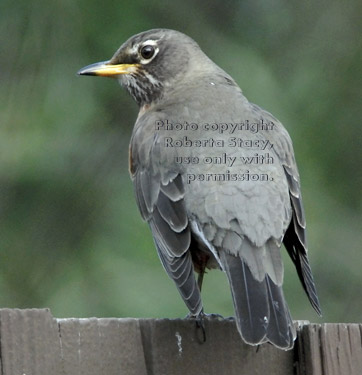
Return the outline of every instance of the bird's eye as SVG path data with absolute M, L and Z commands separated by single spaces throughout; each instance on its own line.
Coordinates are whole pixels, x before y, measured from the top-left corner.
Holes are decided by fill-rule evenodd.
M 155 48 L 151 45 L 147 45 L 143 47 L 142 47 L 140 51 L 142 58 L 147 59 L 149 59 L 153 57 L 155 52 Z

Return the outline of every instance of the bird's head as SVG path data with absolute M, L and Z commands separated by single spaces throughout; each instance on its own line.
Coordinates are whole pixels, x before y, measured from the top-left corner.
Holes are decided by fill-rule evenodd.
M 176 84 L 178 79 L 185 77 L 186 73 L 192 70 L 192 66 L 197 67 L 206 57 L 202 52 L 197 44 L 189 37 L 177 31 L 164 29 L 155 29 L 149 31 L 143 32 L 132 37 L 121 46 L 109 61 L 92 64 L 81 69 L 78 73 L 80 75 L 92 75 L 117 78 L 120 82 L 128 91 L 140 106 L 145 104 L 149 104 L 159 99 L 166 88 Z

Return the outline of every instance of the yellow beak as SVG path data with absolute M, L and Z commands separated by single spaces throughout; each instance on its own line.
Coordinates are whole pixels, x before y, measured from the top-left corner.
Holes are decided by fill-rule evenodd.
M 109 62 L 111 61 L 101 62 L 92 64 L 85 67 L 81 69 L 76 73 L 79 75 L 91 75 L 107 77 L 115 77 L 122 74 L 127 74 L 136 73 L 139 66 L 139 64 L 118 64 L 114 65 Z

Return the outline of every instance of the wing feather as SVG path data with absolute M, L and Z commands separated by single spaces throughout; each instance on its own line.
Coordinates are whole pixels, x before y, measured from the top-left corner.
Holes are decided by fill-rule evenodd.
M 145 134 L 136 130 L 131 142 L 130 154 L 132 178 L 134 185 L 136 200 L 143 219 L 147 221 L 150 226 L 159 257 L 164 268 L 169 276 L 174 282 L 186 305 L 192 314 L 197 315 L 202 311 L 201 295 L 195 278 L 191 255 L 189 250 L 191 242 L 191 233 L 184 200 L 185 191 L 181 175 L 173 170 L 163 173 L 156 169 L 158 164 L 151 162 L 160 155 L 159 145 L 153 138 L 146 140 L 137 137 Z

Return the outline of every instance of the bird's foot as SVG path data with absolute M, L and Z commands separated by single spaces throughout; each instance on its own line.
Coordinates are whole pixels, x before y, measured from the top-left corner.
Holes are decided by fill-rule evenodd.
M 199 342 L 203 343 L 206 342 L 206 334 L 204 321 L 204 317 L 205 315 L 203 311 L 201 311 L 198 315 L 194 315 L 190 313 L 188 315 L 187 313 L 186 319 L 190 319 L 195 320 L 196 326 L 196 335 L 199 341 Z
M 209 314 L 206 314 L 205 312 L 204 317 L 205 318 L 209 320 L 216 320 L 221 321 L 225 319 L 222 315 L 213 313 Z
M 218 314 L 210 313 L 212 314 L 207 314 L 202 311 L 197 315 L 195 315 L 191 313 L 188 313 L 185 318 L 186 319 L 190 319 L 195 320 L 197 332 L 197 336 L 200 342 L 202 343 L 206 342 L 205 320 L 229 321 L 233 321 L 236 319 L 232 316 L 224 318 L 222 315 Z
M 206 342 L 206 333 L 204 319 L 205 314 L 202 311 L 196 318 L 196 322 L 197 336 L 200 342 L 202 343 Z
M 186 319 L 197 319 L 201 314 L 203 318 L 203 319 L 212 320 L 216 320 L 221 321 L 225 320 L 230 321 L 234 321 L 235 319 L 235 317 L 234 316 L 224 317 L 222 315 L 213 313 L 208 314 L 203 312 L 202 312 L 198 315 L 193 315 L 192 313 L 188 313 L 185 318 Z

